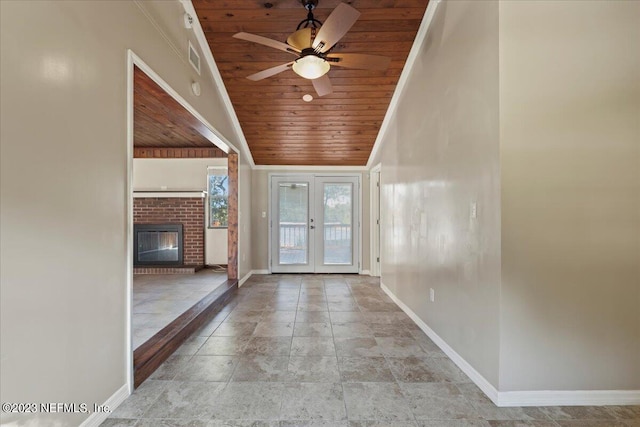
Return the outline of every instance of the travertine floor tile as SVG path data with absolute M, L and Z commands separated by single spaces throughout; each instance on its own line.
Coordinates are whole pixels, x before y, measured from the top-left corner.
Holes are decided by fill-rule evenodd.
M 342 387 L 340 383 L 303 383 L 289 383 L 285 387 L 282 403 L 281 417 L 287 419 L 337 421 L 346 420 L 346 412 L 344 402 Z
M 191 337 L 140 387 L 102 425 L 111 427 L 640 427 L 640 406 L 580 407 L 496 407 L 470 379 L 380 290 L 378 278 L 347 275 L 267 275 L 251 277 L 225 307 Z M 169 302 L 155 294 L 150 285 L 142 281 L 135 303 L 144 308 L 163 307 Z M 160 322 L 164 314 L 136 313 L 134 320 L 138 326 L 137 337 L 142 340 L 148 326 Z M 201 292 L 200 284 L 187 281 L 183 284 L 194 292 Z M 175 298 L 185 298 L 183 290 L 175 290 Z

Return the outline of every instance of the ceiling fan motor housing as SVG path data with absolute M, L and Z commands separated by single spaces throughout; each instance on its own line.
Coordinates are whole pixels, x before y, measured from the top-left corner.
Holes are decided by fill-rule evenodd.
M 311 47 L 307 48 L 305 48 L 301 51 L 300 56 L 300 58 L 302 58 L 309 55 L 313 55 L 321 58 L 326 60 L 325 56 L 326 55 L 317 53 L 315 49 Z
M 302 4 L 308 12 L 307 18 L 303 20 L 298 24 L 297 29 L 299 31 L 302 27 L 306 28 L 310 26 L 313 28 L 318 28 L 316 27 L 322 26 L 322 22 L 316 19 L 315 18 L 312 11 L 318 5 L 318 0 L 301 0 Z

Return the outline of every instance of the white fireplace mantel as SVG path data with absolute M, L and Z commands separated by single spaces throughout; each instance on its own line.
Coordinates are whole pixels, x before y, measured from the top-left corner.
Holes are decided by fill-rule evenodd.
M 133 197 L 136 198 L 206 198 L 206 191 L 200 190 L 137 190 L 133 192 Z

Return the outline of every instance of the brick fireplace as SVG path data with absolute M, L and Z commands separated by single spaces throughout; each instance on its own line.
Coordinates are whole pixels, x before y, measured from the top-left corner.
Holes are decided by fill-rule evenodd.
M 204 267 L 205 261 L 204 247 L 205 227 L 205 197 L 141 197 L 137 194 L 134 198 L 134 225 L 182 225 L 182 251 L 183 265 L 155 265 L 134 265 L 134 274 L 163 274 L 194 272 Z

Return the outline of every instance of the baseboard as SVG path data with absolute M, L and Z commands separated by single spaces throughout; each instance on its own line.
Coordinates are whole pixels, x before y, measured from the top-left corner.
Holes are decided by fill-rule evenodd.
M 238 285 L 239 287 L 243 285 L 251 276 L 255 274 L 256 275 L 260 274 L 261 275 L 265 275 L 270 274 L 268 270 L 251 270 L 240 280 Z
M 381 282 L 381 288 L 454 363 L 475 383 L 496 406 L 502 407 L 525 406 L 588 406 L 611 405 L 640 405 L 640 390 L 605 390 L 545 391 L 510 391 L 500 392 L 440 337 L 389 289 Z
M 545 390 L 543 391 L 520 391 L 498 392 L 498 406 L 506 407 L 519 406 L 578 406 L 625 405 L 640 405 L 640 390 L 586 390 L 564 391 Z
M 425 323 L 389 289 L 381 282 L 381 288 L 420 328 L 476 385 L 498 406 L 498 390 L 478 372 L 463 358 L 454 350 Z
M 118 390 L 105 402 L 103 406 L 110 408 L 110 412 L 95 412 L 90 415 L 79 427 L 96 427 L 100 426 L 117 407 L 125 400 L 129 397 L 129 387 L 126 383 Z
M 254 274 L 252 269 L 247 274 L 240 279 L 238 283 L 238 287 L 240 287 Z
M 363 270 L 358 274 L 363 275 L 371 276 L 371 274 L 370 270 Z

